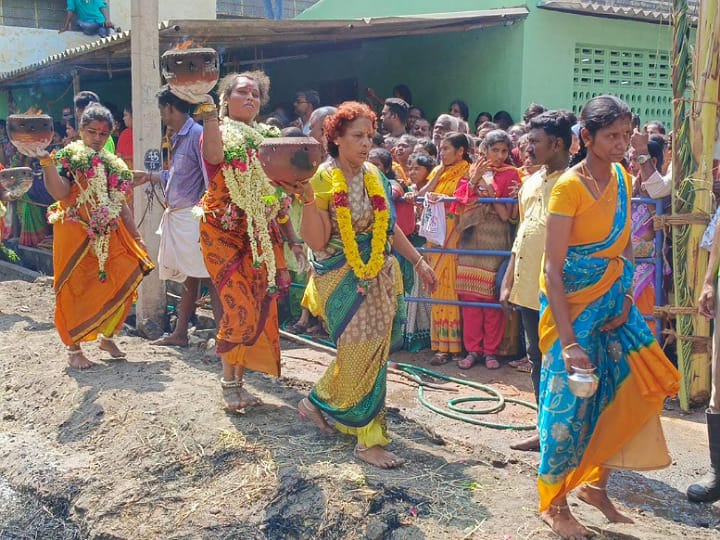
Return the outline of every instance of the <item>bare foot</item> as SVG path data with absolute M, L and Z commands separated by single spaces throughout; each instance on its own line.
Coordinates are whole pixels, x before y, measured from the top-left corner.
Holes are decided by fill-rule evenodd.
M 81 349 L 68 351 L 68 362 L 70 367 L 74 369 L 82 370 L 87 369 L 96 365 L 95 363 L 91 361 L 86 357 Z
M 99 346 L 100 349 L 106 352 L 108 352 L 113 359 L 122 359 L 126 358 L 126 353 L 119 349 L 117 345 L 113 339 L 102 337 Z
M 552 531 L 565 540 L 583 540 L 592 536 L 591 532 L 575 519 L 567 506 L 556 506 L 552 505 L 547 511 L 541 513 L 541 518 L 552 530 Z
M 173 333 L 151 342 L 150 344 L 156 346 L 169 346 L 188 347 L 188 340 L 187 336 L 181 336 Z
M 591 486 L 590 484 L 585 484 L 579 488 L 577 495 L 580 500 L 600 510 L 611 523 L 635 523 L 632 519 L 618 511 L 611 500 L 608 497 L 605 489 Z
M 523 451 L 531 451 L 538 450 L 540 446 L 540 442 L 539 435 L 535 434 L 535 435 L 518 442 L 511 444 L 510 447 L 511 449 Z
M 307 398 L 303 398 L 298 404 L 297 407 L 301 418 L 311 420 L 324 434 L 332 434 L 336 432 L 327 422 L 321 412 L 317 407 L 310 402 Z
M 386 450 L 382 447 L 377 445 L 367 448 L 357 443 L 353 452 L 355 457 L 369 464 L 382 469 L 393 469 L 401 466 L 407 461 Z

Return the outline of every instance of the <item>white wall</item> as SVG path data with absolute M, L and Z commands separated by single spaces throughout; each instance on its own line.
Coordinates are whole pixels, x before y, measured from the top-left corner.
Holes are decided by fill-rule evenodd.
M 11 71 L 39 61 L 70 48 L 97 40 L 97 36 L 86 36 L 79 32 L 70 31 L 59 34 L 56 30 L 27 28 L 7 26 L 0 26 L 0 72 Z M 216 19 L 216 0 L 160 0 L 159 20 L 180 19 Z M 130 30 L 131 0 L 110 0 L 110 17 L 112 22 L 123 30 Z
M 159 21 L 174 19 L 216 19 L 216 0 L 159 0 Z M 130 29 L 131 12 L 131 0 L 110 0 L 110 16 L 112 21 L 116 26 L 120 26 L 122 30 L 126 30 Z
M 0 26 L 0 72 L 10 71 L 37 62 L 50 56 L 61 52 L 68 48 L 75 47 L 92 41 L 98 38 L 87 36 L 78 32 L 65 32 L 61 34 L 56 30 L 35 29 L 7 26 Z

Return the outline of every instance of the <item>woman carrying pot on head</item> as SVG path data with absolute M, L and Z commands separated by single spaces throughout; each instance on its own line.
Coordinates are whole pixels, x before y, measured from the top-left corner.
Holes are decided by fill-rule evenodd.
M 280 349 L 277 304 L 278 289 L 288 289 L 290 280 L 283 255 L 283 234 L 293 246 L 300 246 L 289 219 L 284 213 L 280 197 L 261 167 L 257 154 L 258 147 L 266 137 L 277 137 L 281 134 L 276 128 L 255 122 L 260 109 L 269 99 L 270 80 L 262 71 L 227 74 L 219 83 L 219 116 L 210 96 L 205 96 L 196 111 L 203 118 L 202 152 L 209 180 L 208 190 L 198 206 L 202 219 L 200 227 L 200 242 L 206 266 L 222 303 L 223 315 L 218 326 L 216 350 L 222 361 L 223 374 L 221 380 L 225 410 L 235 412 L 261 404 L 261 400 L 243 386 L 244 371 L 248 369 L 280 376 Z M 200 97 L 177 95 L 196 104 Z
M 57 202 L 48 208 L 48 221 L 54 225 L 53 262 L 55 275 L 54 286 L 56 297 L 55 324 L 62 341 L 68 347 L 69 363 L 72 368 L 85 369 L 94 365 L 81 350 L 79 343 L 100 338 L 100 349 L 110 354 L 113 359 L 124 359 L 126 354 L 119 349 L 113 338 L 121 329 L 135 298 L 135 292 L 144 276 L 155 267 L 149 258 L 126 201 L 127 194 L 132 191 L 132 174 L 122 160 L 104 149 L 112 129 L 113 119 L 109 110 L 97 103 L 86 108 L 80 120 L 80 139 L 66 146 L 53 157 L 44 152 L 37 156 L 43 169 L 47 191 Z
M 337 345 L 337 356 L 308 396 L 298 403 L 300 414 L 312 420 L 322 432 L 333 433 L 323 414 L 333 418 L 337 431 L 358 436 L 354 454 L 359 459 L 380 468 L 395 468 L 405 461 L 384 448 L 389 444 L 385 420 L 386 364 L 390 351 L 402 347 L 404 310 L 402 277 L 397 260 L 391 253 L 391 248 L 412 262 L 425 286 L 432 290 L 436 285 L 435 274 L 391 218 L 390 205 L 379 170 L 368 161 L 376 126 L 376 116 L 365 104 L 345 101 L 324 123 L 331 160 L 323 164 L 311 181 L 299 189 L 304 204 L 301 231 L 304 240 L 313 253 L 314 272 L 309 281 L 304 300 L 311 313 L 324 319 L 331 338 Z
M 550 195 L 544 273 L 541 278 L 540 348 L 544 356 L 540 386 L 538 427 L 541 451 L 538 485 L 542 518 L 561 538 L 587 538 L 591 533 L 571 515 L 566 498 L 568 493 L 577 488 L 580 500 L 601 510 L 610 521 L 628 523 L 633 521 L 618 511 L 608 497 L 605 489 L 612 469 L 657 469 L 671 464 L 658 418 L 665 398 L 678 392 L 680 375 L 669 362 L 632 300 L 633 261 L 630 212 L 632 180 L 621 164 L 630 140 L 631 114 L 627 104 L 615 97 L 604 95 L 589 100 L 581 114 L 581 148 L 574 165 L 558 179 Z

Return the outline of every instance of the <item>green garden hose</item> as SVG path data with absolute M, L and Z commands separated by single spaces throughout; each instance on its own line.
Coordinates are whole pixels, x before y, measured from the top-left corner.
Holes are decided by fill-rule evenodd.
M 447 376 L 422 367 L 409 364 L 390 362 L 389 367 L 405 373 L 411 377 L 418 385 L 418 399 L 422 405 L 436 413 L 453 419 L 472 424 L 495 429 L 510 430 L 536 430 L 536 424 L 513 425 L 494 422 L 490 422 L 472 418 L 471 415 L 481 415 L 497 413 L 503 410 L 508 403 L 522 406 L 537 411 L 537 405 L 527 401 L 505 397 L 493 387 L 470 381 Z M 469 387 L 479 390 L 490 395 L 455 398 L 448 400 L 447 409 L 435 406 L 426 399 L 424 393 L 424 382 L 421 375 L 423 375 Z M 494 405 L 479 409 L 473 409 L 458 407 L 460 403 L 472 403 L 474 402 L 494 402 Z

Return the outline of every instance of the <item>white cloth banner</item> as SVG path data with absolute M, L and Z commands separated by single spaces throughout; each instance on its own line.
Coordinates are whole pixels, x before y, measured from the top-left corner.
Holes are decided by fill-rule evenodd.
M 200 247 L 200 222 L 192 213 L 192 207 L 177 209 L 165 209 L 157 233 L 160 237 L 158 260 L 159 279 L 184 282 L 186 277 L 203 278 L 209 278 Z

